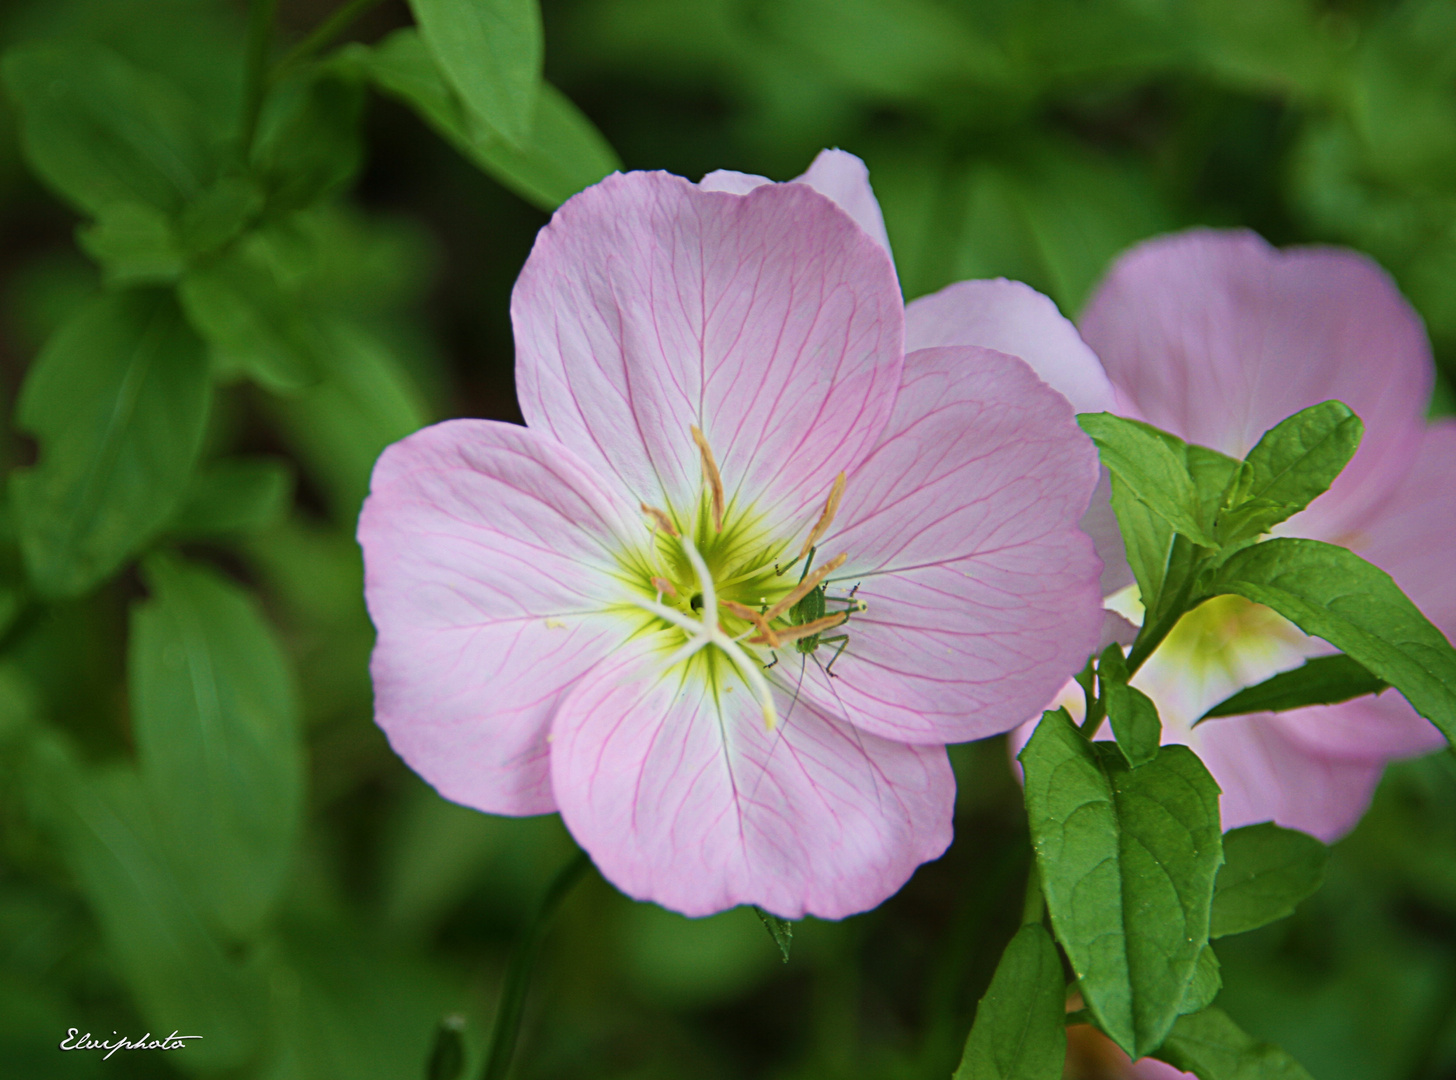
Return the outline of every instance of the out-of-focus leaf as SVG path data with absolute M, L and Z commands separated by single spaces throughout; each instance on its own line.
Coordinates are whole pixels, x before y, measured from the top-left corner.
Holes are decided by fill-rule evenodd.
M 1363 423 L 1347 406 L 1337 401 L 1327 401 L 1295 413 L 1265 433 L 1244 460 L 1226 498 L 1228 508 L 1220 517 L 1218 525 L 1219 536 L 1228 544 L 1255 537 L 1308 506 L 1314 499 L 1323 494 L 1357 451 L 1363 432 Z
M 527 148 L 531 142 L 541 82 L 543 47 L 540 12 L 537 0 L 409 0 L 422 40 L 467 109 L 470 119 L 513 146 Z
M 1066 988 L 1060 959 L 1052 939 L 1039 922 L 1023 925 L 1006 947 L 987 992 L 981 1000 L 954 1080 L 1061 1080 L 1066 1054 L 1065 1012 Z
M 1222 987 L 1221 970 L 1220 964 L 1211 944 L 1206 944 L 1199 955 L 1193 976 L 1189 983 L 1179 1010 L 1183 1014 L 1198 1012 L 1212 1004 Z
M 1218 1008 L 1207 1009 L 1180 1017 L 1167 1041 L 1151 1055 L 1186 1072 L 1191 1072 L 1200 1080 L 1312 1080 L 1307 1071 L 1279 1047 L 1257 1041 L 1245 1033 Z
M 209 344 L 214 372 L 224 378 L 243 374 L 276 391 L 293 391 L 316 380 L 324 345 L 311 313 L 283 288 L 255 243 L 237 245 L 216 258 L 189 269 L 181 282 L 179 295 L 190 321 Z
M 293 474 L 286 462 L 271 458 L 233 458 L 216 462 L 201 470 L 182 505 L 169 526 L 169 533 L 183 537 L 247 534 L 257 533 L 282 519 L 292 494 Z
M 465 1026 L 464 1017 L 459 1014 L 450 1014 L 441 1021 L 437 1029 L 435 1043 L 431 1051 L 425 1074 L 425 1080 L 459 1080 L 465 1071 L 466 1057 L 463 1033 Z
M 182 210 L 178 224 L 179 241 L 189 257 L 215 251 L 234 239 L 258 216 L 264 206 L 264 195 L 252 178 L 240 175 L 225 175 Z
M 334 192 L 351 180 L 364 160 L 361 132 L 365 86 L 357 79 L 343 77 L 325 68 L 304 73 L 279 87 L 271 97 L 273 107 L 264 115 L 254 157 L 268 190 L 270 213 L 283 213 L 310 205 Z
M 1342 48 L 1320 18 L 1321 12 L 1310 0 L 1195 0 L 1181 7 L 1185 38 L 1203 65 L 1221 79 L 1235 87 L 1317 100 L 1327 92 L 1340 67 Z
M 373 50 L 351 45 L 339 62 L 362 65 L 379 89 L 404 102 L 462 154 L 513 191 L 542 209 L 551 210 L 572 195 L 622 166 L 614 151 L 586 117 L 566 97 L 549 84 L 541 84 L 534 125 L 525 144 L 517 147 L 472 129 L 462 103 L 455 97 L 417 31 L 406 28 L 392 34 Z
M 1239 551 L 1219 568 L 1210 586 L 1210 593 L 1234 593 L 1270 607 L 1309 634 L 1325 639 L 1400 692 L 1415 709 L 1438 727 L 1450 742 L 1456 743 L 1456 650 L 1403 593 L 1388 574 L 1343 548 L 1313 540 L 1279 537 Z
M 1217 785 L 1197 757 L 1184 746 L 1163 746 L 1152 761 L 1131 770 L 1114 745 L 1088 742 L 1063 709 L 1046 713 L 1019 757 L 1025 772 L 1025 794 L 1032 837 L 1053 926 L 1072 964 L 1088 1006 L 1102 1030 L 1136 1059 L 1161 1044 L 1173 1023 L 1208 936 L 1209 913 L 1216 871 L 1222 859 Z
M 215 922 L 233 936 L 246 937 L 256 930 L 277 900 L 292 860 L 303 808 L 303 757 L 296 696 L 282 649 L 251 597 L 213 572 L 169 558 L 153 557 L 144 567 L 153 598 L 133 608 L 128 665 L 133 722 L 142 776 L 180 870 Z
M 171 282 L 181 273 L 184 262 L 173 221 L 169 215 L 148 204 L 135 202 L 114 202 L 99 208 L 94 224 L 80 227 L 77 234 L 78 244 L 101 266 L 106 284 L 114 288 L 132 285 Z
M 112 203 L 142 203 L 173 214 L 210 183 L 216 168 L 204 127 L 187 97 L 161 76 L 142 71 L 102 45 L 74 41 L 30 45 L 9 52 L 3 61 L 5 84 L 20 110 L 23 149 L 31 167 L 76 208 L 95 214 Z
M 252 1055 L 262 1031 L 267 990 L 258 970 L 228 958 L 165 857 L 139 777 L 128 769 L 97 773 L 83 769 L 53 737 L 36 739 L 27 769 L 28 793 L 38 817 L 55 830 L 61 853 L 101 924 L 110 951 L 148 1023 L 167 1032 L 201 1036 L 189 1041 L 186 1052 L 192 1068 L 218 1070 L 241 1067 Z
M 18 406 L 17 425 L 39 438 L 41 458 L 35 467 L 17 471 L 11 480 L 17 523 L 28 572 L 37 589 L 47 596 L 75 596 L 87 591 L 133 554 L 172 516 L 187 486 L 200 447 L 212 396 L 203 348 L 167 292 L 136 291 L 104 295 L 91 303 L 53 337 L 29 373 Z
M 1264 711 L 1278 712 L 1319 704 L 1336 704 L 1356 697 L 1383 692 L 1390 685 L 1373 675 L 1356 661 L 1342 654 L 1310 658 L 1301 667 L 1279 673 L 1254 686 L 1243 689 L 1208 710 L 1197 721 Z
M 1212 908 L 1210 936 L 1216 938 L 1247 932 L 1292 914 L 1299 902 L 1315 892 L 1323 881 L 1329 850 L 1315 837 L 1268 822 L 1228 831 L 1224 837 L 1225 864 L 1219 871 Z

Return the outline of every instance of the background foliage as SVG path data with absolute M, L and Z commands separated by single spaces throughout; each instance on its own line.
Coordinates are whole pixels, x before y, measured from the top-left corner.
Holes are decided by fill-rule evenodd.
M 1456 1 L 1409 0 L 548 0 L 543 6 L 545 85 L 537 86 L 533 20 L 470 28 L 430 22 L 439 5 L 388 0 L 351 25 L 343 48 L 283 66 L 260 112 L 251 113 L 247 72 L 286 55 L 334 10 L 321 0 L 282 0 L 267 56 L 249 58 L 244 6 L 226 0 L 8 0 L 0 10 L 5 102 L 0 108 L 0 358 L 9 424 L 0 440 L 9 507 L 0 526 L 0 1066 L 16 1077 L 412 1078 L 422 1075 L 439 1018 L 461 1012 L 474 1059 L 490 1025 L 510 947 L 573 846 L 556 818 L 493 819 L 442 802 L 392 755 L 369 717 L 368 648 L 354 521 L 378 450 L 428 421 L 465 414 L 515 420 L 508 290 L 551 206 L 614 167 L 663 168 L 693 177 L 720 166 L 790 178 L 823 146 L 844 146 L 869 162 L 908 298 L 969 276 L 1025 279 L 1074 315 L 1112 256 L 1145 235 L 1192 224 L 1251 226 L 1276 243 L 1348 243 L 1380 259 L 1426 318 L 1444 374 L 1434 409 L 1449 412 L 1456 359 Z M 944 1077 L 958 1062 L 973 1010 L 1018 922 L 1026 865 L 1025 816 L 999 740 L 954 750 L 960 785 L 955 846 L 878 911 L 840 923 L 799 923 L 787 966 L 750 910 L 693 922 L 625 899 L 592 874 L 567 898 L 544 949 L 514 1074 L 523 1077 Z M 1333 852 L 1326 886 L 1291 919 L 1220 944 L 1224 1007 L 1247 1031 L 1285 1046 L 1321 1080 L 1445 1077 L 1456 1073 L 1456 764 L 1445 754 L 1392 768 L 1365 823 Z M 59 1054 L 54 1046 L 71 1026 L 103 1036 L 179 1029 L 206 1037 L 183 1053 Z M 449 92 L 439 71 L 502 41 L 498 77 Z M 1073 1065 L 1080 1080 L 1114 1075 L 1073 1028 Z

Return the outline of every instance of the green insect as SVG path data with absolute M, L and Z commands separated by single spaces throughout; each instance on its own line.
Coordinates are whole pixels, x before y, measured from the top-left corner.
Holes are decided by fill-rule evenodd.
M 865 611 L 867 606 L 864 602 L 854 599 L 858 589 L 857 583 L 845 597 L 830 597 L 825 583 L 820 583 L 811 589 L 793 605 L 787 614 L 791 626 L 804 626 L 830 615 L 844 613 L 845 620 L 831 629 L 838 629 L 846 624 L 851 613 Z M 832 634 L 814 633 L 794 639 L 792 643 L 795 649 L 806 656 L 812 656 L 821 645 L 828 646 L 837 643 L 834 654 L 823 668 L 826 674 L 834 678 L 833 666 L 845 649 L 850 638 L 847 633 Z M 799 579 L 800 585 L 810 573 L 817 549 L 811 546 Z M 777 654 L 764 670 L 776 665 L 780 658 Z M 844 605 L 836 610 L 829 609 L 831 604 Z

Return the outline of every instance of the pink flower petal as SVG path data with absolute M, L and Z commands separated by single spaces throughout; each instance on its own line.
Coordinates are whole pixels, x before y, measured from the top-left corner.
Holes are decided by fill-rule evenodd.
M 637 173 L 611 176 L 568 201 L 540 234 L 512 295 L 521 411 L 532 428 L 552 435 L 606 475 L 615 474 L 634 497 L 687 509 L 696 504 L 701 485 L 699 455 L 688 430 L 699 425 L 712 445 L 731 499 L 781 518 L 793 518 L 824 497 L 838 471 L 853 469 L 872 446 L 893 404 L 902 362 L 903 312 L 890 258 L 831 201 L 800 184 L 765 185 L 743 196 L 707 191 L 667 173 Z
M 1342 400 L 1362 418 L 1367 432 L 1359 452 L 1331 490 L 1291 523 L 1294 534 L 1331 539 L 1363 523 L 1413 458 L 1433 377 L 1432 359 L 1421 321 L 1384 272 L 1369 259 L 1354 252 L 1323 248 L 1275 249 L 1250 232 L 1194 230 L 1145 242 L 1118 259 L 1079 320 L 1083 338 L 1096 352 L 1129 410 L 1185 439 L 1242 457 L 1266 429 L 1298 410 L 1331 398 Z
M 959 742 L 1007 731 L 1045 704 L 1096 647 L 1105 619 L 1091 541 L 1076 527 L 1099 475 L 1095 451 L 1075 424 L 1070 406 L 1015 358 L 978 348 L 920 350 L 907 358 L 905 384 L 879 447 L 849 480 L 836 526 L 819 546 L 824 554 L 849 553 L 831 596 L 857 583 L 868 610 L 853 615 L 846 627 L 849 642 L 830 679 L 811 663 L 803 694 L 875 735 L 913 742 Z M 828 660 L 824 645 L 814 659 Z
M 456 420 L 425 429 L 388 448 L 377 463 L 358 528 L 365 559 L 365 593 L 378 638 L 371 663 L 377 720 L 402 758 L 447 798 L 492 813 L 527 814 L 553 811 L 545 728 L 563 692 L 630 632 L 619 616 L 608 615 L 617 553 L 625 549 L 633 524 L 610 489 L 569 451 L 525 428 L 488 421 Z
M 718 675 L 711 689 L 698 672 L 662 671 L 662 643 L 639 638 L 583 679 L 563 703 L 552 726 L 552 779 L 564 821 L 607 878 L 626 893 L 696 917 L 750 902 L 785 918 L 838 918 L 872 908 L 897 891 L 920 863 L 940 856 L 951 840 L 954 781 L 943 747 L 911 747 L 875 738 L 781 695 L 779 726 L 767 732 L 758 703 L 719 653 L 712 658 Z
M 980 346 L 1023 359 L 1046 383 L 1069 399 L 1077 412 L 1113 411 L 1116 396 L 1097 356 L 1049 298 L 1021 282 L 999 279 L 962 281 L 911 302 L 906 309 L 906 352 L 945 345 Z

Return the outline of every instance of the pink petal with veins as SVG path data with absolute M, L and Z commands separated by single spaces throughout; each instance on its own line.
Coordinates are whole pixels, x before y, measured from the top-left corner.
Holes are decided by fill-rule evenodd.
M 829 678 L 812 662 L 806 670 L 804 694 L 876 735 L 918 743 L 958 742 L 1008 731 L 1049 700 L 1095 648 L 1105 621 L 1092 542 L 1076 527 L 1099 476 L 1095 450 L 1074 422 L 1071 407 L 1019 360 L 983 349 L 943 348 L 918 351 L 906 359 L 906 380 L 879 446 L 849 481 L 836 524 L 819 548 L 825 555 L 847 552 L 850 560 L 834 576 L 842 589 L 859 583 L 858 597 L 869 606 L 847 623 L 848 645 Z
M 893 405 L 903 358 L 903 311 L 890 258 L 834 203 L 801 184 L 766 185 L 743 195 L 707 191 L 668 173 L 614 175 L 569 200 L 540 234 L 513 293 L 512 312 L 517 344 L 517 383 L 523 413 L 532 429 L 551 434 L 637 498 L 687 509 L 697 503 L 701 467 L 689 426 L 702 427 L 717 457 L 730 498 L 779 520 L 796 518 L 821 501 L 839 470 L 852 470 L 869 451 Z
M 660 642 L 639 637 L 583 679 L 561 705 L 552 727 L 552 779 L 564 821 L 604 874 L 627 894 L 696 917 L 750 902 L 784 918 L 839 918 L 874 907 L 897 891 L 920 863 L 940 856 L 951 840 L 955 782 L 943 747 L 918 747 L 877 739 L 780 692 L 778 727 L 767 732 L 757 702 L 720 653 L 711 657 L 719 676 L 712 682 L 660 670 Z
M 497 814 L 533 814 L 554 810 L 545 729 L 565 689 L 619 644 L 631 628 L 604 610 L 615 601 L 613 557 L 640 528 L 603 481 L 569 451 L 525 428 L 490 421 L 456 420 L 425 429 L 388 448 L 377 463 L 357 533 L 365 556 L 365 594 L 378 637 L 371 664 L 377 720 L 404 761 L 449 799 Z

